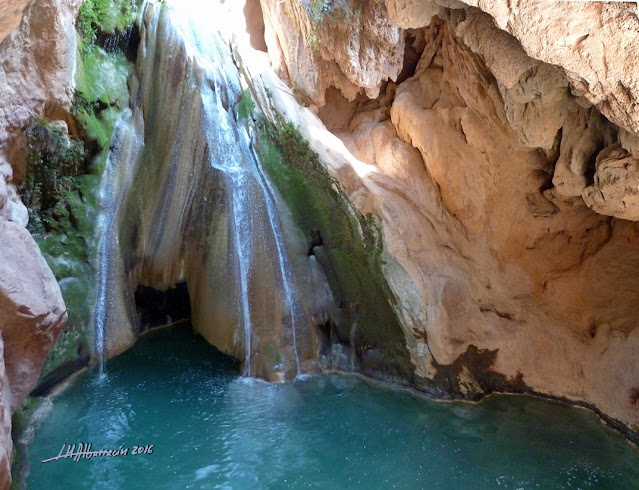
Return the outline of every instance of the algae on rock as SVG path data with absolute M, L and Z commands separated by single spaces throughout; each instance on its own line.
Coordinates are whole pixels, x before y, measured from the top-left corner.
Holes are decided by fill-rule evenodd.
M 121 33 L 132 27 L 139 2 L 124 0 L 109 2 L 101 0 L 89 0 L 81 7 L 76 24 L 78 32 L 78 48 L 75 95 L 71 113 L 68 135 L 56 125 L 34 124 L 27 129 L 27 162 L 34 162 L 27 169 L 27 176 L 23 194 L 30 205 L 30 227 L 45 259 L 59 283 L 67 308 L 69 320 L 49 354 L 39 379 L 45 383 L 60 376 L 59 369 L 71 372 L 88 362 L 88 342 L 93 304 L 95 300 L 97 232 L 96 228 L 100 184 L 113 134 L 121 113 L 129 106 L 128 81 L 134 74 L 133 64 L 120 49 L 107 50 L 98 44 L 98 33 Z M 52 180 L 56 183 L 53 192 L 43 192 L 51 187 Z M 41 164 L 50 161 L 59 168 Z M 54 149 L 43 154 L 41 147 Z
M 338 183 L 327 173 L 318 156 L 292 124 L 275 125 L 261 117 L 257 123 L 259 135 L 257 149 L 263 164 L 291 211 L 296 224 L 304 233 L 309 255 L 314 255 L 326 272 L 333 295 L 340 311 L 336 318 L 324 327 L 327 347 L 337 344 L 349 346 L 356 358 L 351 367 L 373 376 L 403 382 L 411 382 L 414 370 L 405 345 L 404 336 L 390 301 L 392 295 L 382 273 L 381 235 L 378 225 L 373 216 L 364 217 L 355 210 L 341 190 Z

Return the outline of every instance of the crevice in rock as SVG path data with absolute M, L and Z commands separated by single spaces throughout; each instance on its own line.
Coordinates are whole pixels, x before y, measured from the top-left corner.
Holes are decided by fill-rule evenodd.
M 180 283 L 164 291 L 159 291 L 151 287 L 142 285 L 138 286 L 135 292 L 135 302 L 138 313 L 141 333 L 154 328 L 164 326 L 181 321 L 187 321 L 191 319 L 191 311 L 190 300 L 188 290 L 186 283 Z
M 137 58 L 138 47 L 141 40 L 138 25 L 135 23 L 126 27 L 123 32 L 117 30 L 113 33 L 98 31 L 97 35 L 96 44 L 101 47 L 107 52 L 112 53 L 120 50 L 130 62 L 135 62 Z
M 315 255 L 314 248 L 323 246 L 324 244 L 322 236 L 320 230 L 316 229 L 315 230 L 311 230 L 310 235 L 310 242 L 308 251 L 307 256 Z
M 498 317 L 502 319 L 510 320 L 514 320 L 514 316 L 511 313 L 499 311 L 493 307 L 488 307 L 480 306 L 480 312 L 485 313 L 492 313 L 496 315 Z
M 405 33 L 405 41 L 404 62 L 402 70 L 398 76 L 396 83 L 398 85 L 414 75 L 425 48 L 426 46 L 423 29 L 407 29 Z

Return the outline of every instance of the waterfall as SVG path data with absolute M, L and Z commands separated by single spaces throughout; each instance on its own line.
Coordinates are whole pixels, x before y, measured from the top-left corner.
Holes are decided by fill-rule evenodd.
M 103 231 L 99 254 L 98 300 L 94 311 L 96 351 L 101 362 L 113 344 L 118 344 L 118 328 L 122 332 L 131 292 L 111 295 L 112 283 L 143 284 L 161 289 L 186 281 L 191 301 L 194 327 L 211 343 L 242 360 L 244 376 L 301 374 L 299 339 L 307 320 L 288 257 L 277 212 L 276 194 L 261 167 L 246 128 L 235 122 L 234 107 L 242 93 L 239 75 L 225 40 L 210 20 L 225 17 L 214 12 L 219 2 L 197 0 L 158 2 L 146 1 L 141 17 L 142 40 L 137 61 L 138 82 L 133 97 L 132 117 L 122 127 L 122 145 L 117 145 L 110 158 L 103 191 L 106 203 L 101 220 Z M 119 309 L 120 315 L 110 315 L 113 308 Z M 260 363 L 253 361 L 259 353 Z
M 108 176 L 108 172 L 105 173 L 107 177 L 103 179 L 103 185 L 100 197 L 102 204 L 102 209 L 99 215 L 97 227 L 99 233 L 101 234 L 98 251 L 98 264 L 97 275 L 98 279 L 97 298 L 94 310 L 94 325 L 95 351 L 98 358 L 99 370 L 99 375 L 104 376 L 105 354 L 105 347 L 104 342 L 106 318 L 107 318 L 107 283 L 109 259 L 108 246 L 112 239 L 112 232 L 114 216 L 115 201 L 112 195 L 112 181 Z M 111 158 L 107 158 L 107 168 L 110 166 Z
M 297 340 L 298 315 L 303 314 L 303 310 L 299 305 L 299 292 L 295 286 L 287 253 L 284 247 L 283 239 L 277 218 L 274 200 L 276 194 L 271 183 L 266 176 L 261 165 L 259 158 L 253 149 L 254 160 L 259 174 L 258 181 L 262 188 L 264 194 L 268 209 L 269 220 L 274 234 L 278 254 L 278 258 L 287 307 L 290 313 L 294 352 L 296 361 L 297 375 L 301 375 L 301 370 Z
M 244 375 L 251 376 L 251 344 L 252 328 L 249 301 L 249 278 L 253 265 L 251 259 L 251 244 L 261 237 L 256 236 L 252 226 L 247 226 L 253 219 L 251 206 L 256 205 L 249 190 L 249 180 L 258 184 L 259 196 L 265 205 L 271 237 L 275 245 L 285 302 L 290 318 L 297 375 L 302 374 L 297 343 L 297 318 L 299 314 L 296 303 L 294 283 L 277 216 L 273 189 L 262 169 L 258 157 L 253 149 L 247 131 L 231 123 L 231 115 L 225 111 L 220 97 L 221 87 L 216 86 L 214 96 L 210 88 L 205 88 L 202 93 L 202 100 L 205 110 L 208 136 L 210 144 L 215 144 L 221 150 L 220 155 L 228 157 L 223 164 L 212 158 L 211 166 L 225 174 L 230 182 L 232 199 L 231 203 L 235 245 L 240 275 L 243 331 L 245 338 L 245 360 Z M 238 161 L 234 154 L 239 144 L 244 158 Z
M 131 169 L 124 165 L 120 165 L 121 161 L 136 161 L 143 144 L 143 140 L 141 132 L 142 122 L 140 113 L 135 114 L 127 109 L 116 126 L 102 181 L 102 186 L 100 194 L 101 211 L 98 217 L 97 230 L 100 235 L 98 253 L 97 274 L 98 280 L 96 300 L 93 317 L 94 325 L 95 350 L 99 366 L 99 376 L 103 376 L 105 372 L 106 345 L 105 338 L 109 317 L 109 309 L 114 307 L 115 283 L 118 270 L 117 257 L 118 239 L 117 218 L 124 196 L 130 182 Z

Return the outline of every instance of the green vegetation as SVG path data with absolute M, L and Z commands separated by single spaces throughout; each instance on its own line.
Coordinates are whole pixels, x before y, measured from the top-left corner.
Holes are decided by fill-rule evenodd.
M 95 190 L 100 182 L 98 176 L 89 173 L 84 143 L 80 140 L 70 137 L 62 126 L 40 119 L 31 121 L 25 131 L 27 139 L 26 155 L 27 169 L 25 182 L 21 190 L 22 197 L 29 210 L 30 217 L 29 228 L 60 285 L 70 319 L 61 339 L 51 353 L 40 376 L 45 376 L 61 362 L 75 358 L 78 342 L 86 342 L 86 327 L 90 320 L 92 277 L 91 267 L 96 203 Z
M 20 436 L 29 425 L 32 417 L 34 413 L 41 404 L 41 400 L 35 397 L 27 396 L 22 402 L 12 417 L 12 434 L 16 437 Z
M 134 22 L 137 11 L 140 5 L 140 0 L 86 0 L 80 8 L 76 22 L 76 28 L 82 39 L 83 46 L 87 46 L 95 43 L 100 32 L 108 34 L 114 34 L 118 32 L 124 32 L 126 28 Z
M 17 441 L 31 424 L 32 417 L 41 404 L 41 399 L 35 397 L 28 396 L 22 402 L 12 417 L 12 437 L 14 441 Z M 20 481 L 23 479 L 24 466 L 27 461 L 27 455 L 23 444 L 16 444 L 13 451 L 11 465 L 12 479 L 11 490 L 17 490 L 24 487 L 24 482 Z
M 21 192 L 23 201 L 30 211 L 32 218 L 29 224 L 29 228 L 32 233 L 36 234 L 53 229 L 60 214 L 65 212 L 64 197 L 66 192 L 74 189 L 74 177 L 83 172 L 85 151 L 83 142 L 69 137 L 66 130 L 62 125 L 49 123 L 46 119 L 32 119 L 25 129 L 26 143 L 26 176 Z
M 118 117 L 122 110 L 128 107 L 129 95 L 127 80 L 133 73 L 133 67 L 123 54 L 118 52 L 108 53 L 98 46 L 93 45 L 84 51 L 78 62 L 76 77 L 76 92 L 74 105 L 72 109 L 74 115 L 82 129 L 84 139 L 96 142 L 100 150 L 108 148 Z
M 338 183 L 328 175 L 317 155 L 293 125 L 275 126 L 262 117 L 258 123 L 258 151 L 264 166 L 289 207 L 298 226 L 302 230 L 313 253 L 326 270 L 333 294 L 345 318 L 332 333 L 340 342 L 349 342 L 352 324 L 357 324 L 356 348 L 362 369 L 372 374 L 384 373 L 391 377 L 406 380 L 412 376 L 412 370 L 402 331 L 390 302 L 392 295 L 382 273 L 381 240 L 378 224 L 374 218 L 361 216 L 352 206 L 339 187 Z
M 25 129 L 27 144 L 25 150 L 27 165 L 26 180 L 21 192 L 30 212 L 30 230 L 60 285 L 70 319 L 50 353 L 41 374 L 41 380 L 62 363 L 76 359 L 79 346 L 88 344 L 88 332 L 94 300 L 97 208 L 101 177 L 105 167 L 110 144 L 118 118 L 129 103 L 128 78 L 134 75 L 133 65 L 120 50 L 108 52 L 96 44 L 99 35 L 124 32 L 134 19 L 139 0 L 87 0 L 80 10 L 77 21 L 79 48 L 76 76 L 76 92 L 69 125 L 72 138 L 60 124 L 34 118 Z
M 319 44 L 321 40 L 319 32 L 320 25 L 323 21 L 325 13 L 329 11 L 330 8 L 328 0 L 311 0 L 310 7 L 310 16 L 312 27 L 312 32 L 309 39 L 310 44 L 313 51 L 317 51 L 319 48 Z
M 249 90 L 245 88 L 239 101 L 236 106 L 236 111 L 238 116 L 238 120 L 246 120 L 254 110 L 255 106 L 253 99 Z

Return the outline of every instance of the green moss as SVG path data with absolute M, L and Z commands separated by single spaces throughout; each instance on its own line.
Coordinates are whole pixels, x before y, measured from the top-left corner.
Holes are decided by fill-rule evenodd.
M 96 196 L 99 185 L 99 176 L 94 174 L 84 174 L 90 166 L 85 158 L 82 142 L 71 140 L 56 127 L 43 120 L 38 120 L 27 128 L 27 172 L 24 186 L 21 191 L 30 212 L 30 227 L 43 255 L 59 283 L 69 316 L 62 338 L 86 341 L 86 329 L 90 322 L 94 272 L 92 267 L 96 216 Z M 58 363 L 74 359 L 78 345 L 63 345 L 59 341 L 52 351 L 40 376 L 45 377 Z M 74 144 L 82 148 L 81 160 L 79 151 L 69 151 Z
M 281 368 L 282 359 L 279 346 L 276 342 L 271 342 L 266 344 L 262 350 L 262 354 L 264 357 L 266 369 L 270 371 L 274 371 Z
M 109 34 L 113 34 L 117 32 L 124 32 L 127 26 L 132 24 L 140 4 L 140 0 L 85 0 L 79 11 L 76 23 L 76 27 L 85 45 L 89 45 L 94 43 L 99 32 L 103 32 Z
M 30 423 L 31 418 L 36 409 L 38 408 L 41 402 L 39 398 L 28 396 L 22 402 L 12 417 L 12 433 L 15 437 L 21 435 Z
M 108 147 L 119 115 L 124 108 L 128 107 L 129 95 L 127 81 L 133 72 L 132 64 L 120 53 L 108 53 L 94 45 L 84 51 L 79 58 L 76 75 L 76 94 L 73 109 L 74 115 L 83 129 L 85 139 L 96 141 L 100 149 Z
M 99 188 L 114 130 L 121 113 L 129 105 L 129 93 L 127 81 L 134 72 L 133 64 L 120 52 L 108 53 L 94 43 L 99 32 L 107 33 L 122 32 L 133 22 L 138 1 L 108 0 L 87 0 L 82 6 L 76 23 L 80 45 L 76 75 L 76 92 L 72 111 L 78 132 L 88 150 L 80 167 L 55 194 L 55 200 L 48 200 L 46 209 L 30 209 L 30 222 L 35 226 L 34 235 L 43 255 L 59 283 L 67 309 L 69 319 L 56 344 L 50 352 L 40 376 L 41 380 L 62 363 L 76 359 L 79 345 L 86 344 L 95 296 L 96 271 L 95 266 L 97 249 L 96 228 Z M 27 180 L 41 167 L 37 161 L 32 170 L 27 172 Z
M 340 341 L 349 343 L 352 325 L 357 325 L 356 349 L 363 369 L 373 374 L 383 373 L 393 378 L 410 379 L 413 371 L 405 345 L 405 340 L 391 303 L 392 295 L 382 273 L 381 242 L 379 227 L 375 219 L 361 216 L 353 207 L 340 189 L 338 183 L 328 175 L 318 156 L 294 127 L 288 123 L 279 128 L 262 118 L 258 123 L 258 150 L 263 164 L 290 209 L 297 224 L 304 233 L 310 246 L 321 241 L 321 246 L 313 248 L 313 252 L 326 270 L 333 294 L 347 320 L 336 326 L 335 332 Z M 376 365 L 368 364 L 365 359 L 382 359 Z M 365 356 L 367 350 L 381 355 Z
M 255 104 L 251 95 L 250 91 L 247 89 L 243 91 L 243 92 L 240 100 L 236 106 L 237 115 L 239 120 L 244 120 L 248 118 L 255 108 Z
M 72 323 L 70 318 L 70 323 L 61 333 L 54 348 L 49 352 L 48 356 L 39 378 L 40 382 L 44 379 L 55 369 L 64 363 L 76 360 L 81 345 L 88 346 L 88 334 L 86 328 L 82 329 L 77 327 L 77 324 Z
M 41 398 L 27 396 L 21 403 L 21 404 L 13 415 L 12 420 L 12 439 L 17 442 L 28 427 L 31 425 L 33 416 L 36 411 L 40 406 L 42 402 Z M 24 465 L 28 464 L 25 447 L 23 443 L 17 443 L 14 447 L 12 454 L 11 468 L 12 478 L 11 490 L 16 489 L 24 488 Z

